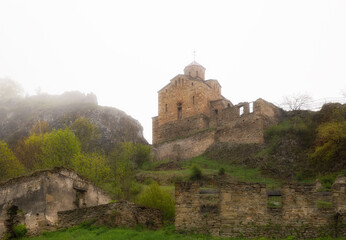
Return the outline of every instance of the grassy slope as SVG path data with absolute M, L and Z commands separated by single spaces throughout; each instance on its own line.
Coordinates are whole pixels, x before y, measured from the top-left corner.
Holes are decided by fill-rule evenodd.
M 104 227 L 84 227 L 78 226 L 66 230 L 54 232 L 44 233 L 41 236 L 28 238 L 34 240 L 41 240 L 45 239 L 52 240 L 95 240 L 93 239 L 102 240 L 109 240 L 113 239 L 122 240 L 144 240 L 148 239 L 153 240 L 163 240 L 161 239 L 169 240 L 173 240 L 177 239 L 182 240 L 209 240 L 222 239 L 206 235 L 188 234 L 184 234 L 174 233 L 174 227 L 170 226 L 157 231 L 154 231 L 142 229 L 139 228 L 134 230 L 130 229 L 117 228 L 111 229 Z M 317 238 L 320 240 L 334 239 L 337 240 L 342 238 Z M 245 239 L 243 238 L 221 238 L 226 240 L 229 239 Z M 266 238 L 258 238 L 264 240 Z M 294 239 L 292 238 L 286 238 L 289 239 Z
M 200 156 L 181 162 L 182 170 L 168 170 L 162 171 L 146 170 L 142 170 L 137 173 L 138 177 L 143 180 L 152 179 L 156 181 L 161 185 L 163 185 L 167 188 L 171 188 L 176 180 L 189 180 L 191 166 L 197 165 L 201 168 L 203 176 L 207 177 L 218 176 L 221 180 L 224 179 L 247 182 L 258 182 L 265 183 L 268 189 L 275 189 L 279 188 L 281 184 L 281 180 L 273 178 L 266 177 L 260 173 L 259 169 L 255 168 L 250 168 L 239 165 L 232 165 L 224 163 L 221 163 L 211 160 L 204 156 Z M 219 168 L 224 168 L 225 172 L 225 176 L 219 176 L 218 175 Z

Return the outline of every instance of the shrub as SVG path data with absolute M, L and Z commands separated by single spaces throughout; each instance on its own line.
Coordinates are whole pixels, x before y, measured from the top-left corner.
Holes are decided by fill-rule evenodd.
M 218 172 L 218 176 L 219 174 L 220 176 L 225 174 L 225 169 L 222 167 L 221 167 Z
M 140 194 L 137 199 L 136 202 L 137 203 L 144 206 L 156 208 L 160 209 L 162 213 L 165 220 L 173 220 L 174 216 L 174 214 L 175 206 L 173 197 L 170 192 L 161 189 L 158 184 L 157 182 L 154 182 Z
M 17 224 L 19 225 L 14 226 L 13 231 L 16 237 L 16 238 L 20 238 L 25 236 L 27 232 L 27 230 L 26 226 L 22 224 Z
M 195 166 L 192 166 L 191 170 L 190 179 L 193 180 L 197 180 L 202 178 L 202 172 L 199 166 L 197 165 L 193 165 Z

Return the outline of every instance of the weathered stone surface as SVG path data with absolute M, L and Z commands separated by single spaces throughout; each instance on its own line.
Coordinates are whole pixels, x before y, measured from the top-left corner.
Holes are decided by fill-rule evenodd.
M 198 155 L 202 153 L 211 145 L 215 143 L 225 142 L 230 143 L 264 143 L 264 131 L 273 124 L 277 122 L 282 115 L 283 110 L 268 102 L 260 98 L 254 102 L 243 102 L 234 106 L 232 103 L 221 95 L 221 87 L 217 80 L 204 80 L 204 67 L 198 65 L 190 65 L 185 68 L 184 75 L 180 74 L 173 78 L 170 83 L 163 88 L 158 93 L 158 116 L 152 119 L 153 125 L 153 143 L 159 159 L 171 158 L 172 159 L 190 158 Z M 212 132 L 212 134 L 198 134 L 205 131 Z
M 124 227 L 134 227 L 138 225 L 142 225 L 150 229 L 158 229 L 162 227 L 163 223 L 163 218 L 161 212 L 157 209 L 150 208 L 137 205 L 133 203 L 125 201 L 119 201 L 119 202 L 96 206 L 88 208 L 84 208 L 66 211 L 58 212 L 58 228 L 67 228 L 73 226 L 78 225 L 84 222 L 91 222 L 97 225 L 105 225 L 111 227 L 115 227 L 119 226 Z
M 4 235 L 6 232 L 11 231 L 11 227 L 15 224 L 21 223 L 26 225 L 28 230 L 29 234 L 35 234 L 45 230 L 55 229 L 55 225 L 57 222 L 57 213 L 58 211 L 82 208 L 108 203 L 110 199 L 102 190 L 94 186 L 91 182 L 75 173 L 74 171 L 64 168 L 54 168 L 56 169 L 36 172 L 31 175 L 11 179 L 6 182 L 0 183 L 0 237 Z M 15 208 L 18 210 L 14 216 L 8 213 L 11 208 Z M 10 218 L 18 219 L 14 222 L 12 220 L 12 226 L 6 223 Z
M 267 206 L 268 198 L 268 193 L 264 184 L 252 183 L 242 183 L 238 182 L 224 183 L 219 184 L 217 189 L 205 191 L 206 190 L 199 190 L 199 184 L 190 182 L 177 183 L 175 190 L 176 211 L 175 216 L 175 226 L 177 230 L 209 233 L 216 236 L 229 237 L 265 237 L 284 238 L 292 235 L 298 238 L 311 238 L 327 236 L 331 236 L 346 237 L 346 202 L 345 193 L 346 179 L 340 177 L 335 182 L 333 186 L 332 199 L 330 194 L 321 194 L 317 192 L 315 184 L 286 184 L 281 188 L 282 204 L 282 208 L 273 208 Z M 327 198 L 333 202 L 333 208 L 318 208 L 317 200 L 324 200 Z

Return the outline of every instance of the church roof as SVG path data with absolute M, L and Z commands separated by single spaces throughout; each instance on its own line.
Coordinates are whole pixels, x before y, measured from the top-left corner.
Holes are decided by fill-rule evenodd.
M 192 62 L 188 65 L 185 67 L 194 66 L 199 66 L 205 69 L 203 66 L 195 61 Z

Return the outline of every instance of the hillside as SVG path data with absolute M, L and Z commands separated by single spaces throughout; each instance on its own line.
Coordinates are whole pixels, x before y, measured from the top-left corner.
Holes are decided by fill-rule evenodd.
M 345 172 L 346 166 L 346 104 L 333 103 L 331 104 L 325 104 L 320 111 L 315 112 L 309 111 L 294 111 L 286 112 L 282 120 L 265 131 L 265 144 L 236 144 L 220 143 L 212 145 L 205 153 L 208 158 L 222 163 L 233 164 L 239 164 L 248 167 L 255 168 L 259 168 L 263 174 L 277 178 L 293 181 L 300 181 L 309 178 L 315 178 L 324 175 L 337 175 L 338 172 Z
M 52 95 L 44 94 L 21 98 L 13 98 L 0 101 L 0 139 L 5 141 L 10 145 L 17 143 L 18 140 L 29 135 L 29 131 L 37 122 L 44 121 L 48 123 L 50 129 L 57 129 L 69 126 L 78 118 L 85 117 L 100 130 L 100 137 L 96 145 L 100 146 L 107 152 L 113 148 L 115 143 L 128 141 L 145 144 L 147 143 L 143 136 L 143 129 L 139 122 L 122 111 L 112 107 L 104 107 L 98 105 L 96 96 L 92 94 L 83 94 L 79 92 L 67 92 L 61 95 Z

